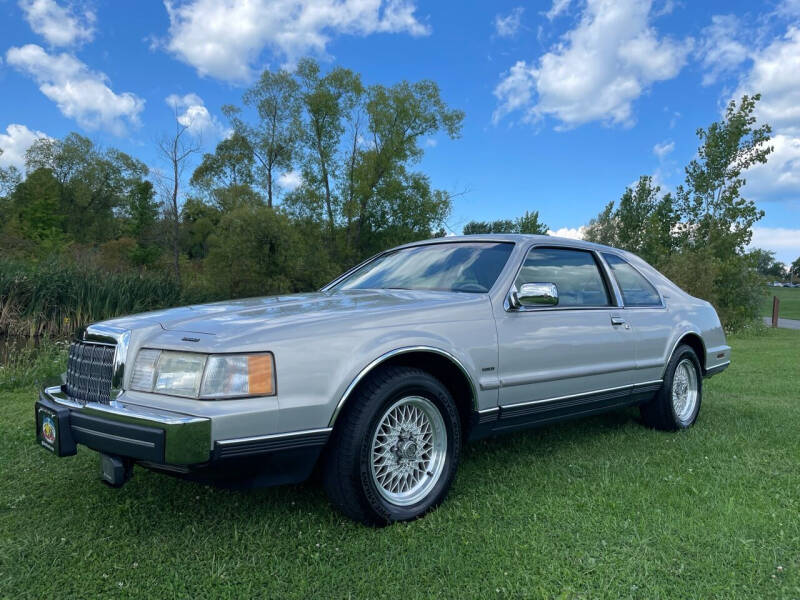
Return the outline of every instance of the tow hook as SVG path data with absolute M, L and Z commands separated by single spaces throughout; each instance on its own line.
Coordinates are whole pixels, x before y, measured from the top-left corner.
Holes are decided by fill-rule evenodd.
M 133 471 L 133 460 L 113 455 L 100 453 L 100 469 L 101 481 L 112 487 L 117 488 L 122 487 L 132 477 Z

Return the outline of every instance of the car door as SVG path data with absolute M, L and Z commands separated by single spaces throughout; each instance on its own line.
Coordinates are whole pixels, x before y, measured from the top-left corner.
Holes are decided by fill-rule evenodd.
M 514 283 L 516 290 L 526 283 L 554 283 L 558 293 L 558 303 L 550 307 L 507 307 L 497 317 L 499 352 L 501 419 L 549 418 L 556 414 L 579 413 L 598 408 L 594 403 L 598 401 L 612 404 L 626 399 L 636 376 L 634 332 L 621 315 L 622 311 L 606 271 L 595 252 L 581 248 L 558 246 L 534 246 L 527 252 Z
M 632 264 L 616 253 L 602 251 L 601 256 L 606 263 L 617 284 L 624 305 L 623 316 L 636 333 L 637 386 L 649 386 L 657 389 L 663 374 L 673 336 L 675 328 L 674 316 L 668 309 L 657 288 Z

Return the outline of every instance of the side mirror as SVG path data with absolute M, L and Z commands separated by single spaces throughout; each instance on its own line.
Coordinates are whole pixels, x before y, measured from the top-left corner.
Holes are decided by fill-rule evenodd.
M 516 299 L 519 306 L 526 307 L 541 307 L 554 306 L 558 304 L 558 293 L 557 286 L 553 283 L 541 283 L 540 282 L 523 284 L 516 293 Z

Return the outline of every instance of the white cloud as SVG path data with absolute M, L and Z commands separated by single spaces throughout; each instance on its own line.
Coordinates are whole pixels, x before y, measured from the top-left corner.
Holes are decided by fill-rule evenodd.
M 191 134 L 196 137 L 207 136 L 215 139 L 225 137 L 230 134 L 230 130 L 222 125 L 216 117 L 212 115 L 205 106 L 203 100 L 196 94 L 190 93 L 183 96 L 172 94 L 165 99 L 166 103 L 175 112 L 178 123 L 186 127 Z
M 800 200 L 800 74 L 800 28 L 790 27 L 786 34 L 752 55 L 753 64 L 732 96 L 737 100 L 743 94 L 762 93 L 762 98 L 756 108 L 758 120 L 769 124 L 773 127 L 773 138 L 770 143 L 775 151 L 769 155 L 767 164 L 754 166 L 744 174 L 747 180 L 746 193 L 759 200 Z
M 302 177 L 299 171 L 293 170 L 281 174 L 278 178 L 277 183 L 278 181 L 279 186 L 289 191 L 292 191 L 301 185 L 302 181 Z
M 41 92 L 55 103 L 66 117 L 74 119 L 86 129 L 105 129 L 117 135 L 124 135 L 129 125 L 139 125 L 138 116 L 144 107 L 144 100 L 130 92 L 116 93 L 109 88 L 107 75 L 89 69 L 86 64 L 68 53 L 49 54 L 38 45 L 30 44 L 24 46 L 10 48 L 6 55 L 7 63 L 36 80 Z
M 77 14 L 72 7 L 66 8 L 61 6 L 54 0 L 20 0 L 19 5 L 23 12 L 26 20 L 33 31 L 43 37 L 51 46 L 71 46 L 93 40 L 95 15 L 91 10 L 86 10 L 81 14 Z
M 438 143 L 438 139 L 431 137 L 429 137 L 425 139 L 425 146 L 430 147 L 436 147 Z
M 24 171 L 25 154 L 30 145 L 39 138 L 45 138 L 49 137 L 43 132 L 30 130 L 27 126 L 19 124 L 9 124 L 6 129 L 6 133 L 0 133 L 0 148 L 3 152 L 0 155 L 0 167 L 6 167 L 13 166 Z
M 744 35 L 738 18 L 734 15 L 713 15 L 711 24 L 703 29 L 701 36 L 701 41 L 697 50 L 702 65 L 706 71 L 702 80 L 703 85 L 710 85 L 716 82 L 721 75 L 732 72 L 747 59 L 750 53 L 747 47 L 739 41 Z
M 768 157 L 767 163 L 754 166 L 746 172 L 746 192 L 761 200 L 788 198 L 800 201 L 800 136 L 790 136 L 779 134 L 774 136 L 770 142 L 774 149 Z
M 571 0 L 553 0 L 552 6 L 544 15 L 551 21 L 565 12 L 569 7 Z
M 787 264 L 792 262 L 800 256 L 800 229 L 778 228 L 755 226 L 752 229 L 751 248 L 762 248 L 775 252 L 777 259 Z
M 575 228 L 563 227 L 556 230 L 548 230 L 547 235 L 566 238 L 573 239 L 584 239 L 586 228 L 586 226 L 582 226 Z
M 195 67 L 199 74 L 232 81 L 249 79 L 263 49 L 268 47 L 291 64 L 305 54 L 324 54 L 331 37 L 336 34 L 367 35 L 375 33 L 408 33 L 416 36 L 429 34 L 429 28 L 415 17 L 415 3 L 411 0 L 256 0 L 241 2 L 233 0 L 190 0 L 183 2 L 164 0 L 171 24 L 166 48 L 181 60 Z
M 521 25 L 521 19 L 524 12 L 524 7 L 516 7 L 507 16 L 496 15 L 494 22 L 496 34 L 501 37 L 514 37 L 518 32 Z
M 571 128 L 590 121 L 600 121 L 610 124 L 630 125 L 634 121 L 632 103 L 654 82 L 673 78 L 680 72 L 692 47 L 692 40 L 676 41 L 659 35 L 650 24 L 651 1 L 623 0 L 589 0 L 578 24 L 534 64 L 519 60 L 504 76 L 494 91 L 499 103 L 493 115 L 494 123 L 513 111 L 523 110 L 523 121 L 533 122 L 549 115 L 561 121 L 559 128 Z
M 675 146 L 674 141 L 665 142 L 657 143 L 653 148 L 653 152 L 660 160 L 664 158 L 674 150 Z
M 777 13 L 782 16 L 791 18 L 800 16 L 800 0 L 784 0 L 780 2 L 777 8 Z
M 758 116 L 779 132 L 800 135 L 800 27 L 790 27 L 784 37 L 774 41 L 762 50 L 755 53 L 753 57 L 753 67 L 733 97 L 740 97 L 744 93 L 762 93 L 762 99 L 758 106 Z

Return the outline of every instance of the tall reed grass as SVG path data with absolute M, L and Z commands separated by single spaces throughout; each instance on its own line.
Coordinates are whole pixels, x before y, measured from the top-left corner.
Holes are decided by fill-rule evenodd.
M 68 342 L 64 341 L 54 341 L 48 338 L 41 338 L 35 344 L 30 340 L 26 343 L 7 350 L 0 358 L 0 392 L 17 390 L 45 384 L 57 384 L 60 380 L 60 375 L 66 370 Z
M 175 281 L 164 276 L 142 275 L 135 273 L 110 273 L 91 268 L 52 262 L 36 265 L 0 259 L 0 334 L 26 336 L 49 336 L 53 338 L 63 338 L 70 335 L 78 328 L 95 321 L 180 304 L 181 290 Z

